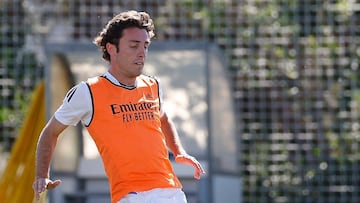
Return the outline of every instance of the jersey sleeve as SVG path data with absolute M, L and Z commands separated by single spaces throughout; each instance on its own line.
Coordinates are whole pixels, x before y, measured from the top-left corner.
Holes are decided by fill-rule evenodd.
M 92 104 L 90 92 L 85 82 L 82 82 L 70 89 L 66 95 L 61 106 L 57 109 L 54 115 L 56 119 L 65 125 L 77 125 L 80 120 L 85 124 L 91 121 L 92 111 Z

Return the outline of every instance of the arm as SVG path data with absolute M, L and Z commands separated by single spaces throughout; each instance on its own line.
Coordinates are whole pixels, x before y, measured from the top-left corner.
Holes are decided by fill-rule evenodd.
M 161 128 L 165 136 L 167 146 L 168 146 L 174 155 L 175 159 L 175 161 L 179 163 L 188 164 L 193 166 L 195 170 L 194 177 L 199 180 L 201 175 L 205 174 L 205 172 L 202 167 L 200 163 L 193 157 L 187 154 L 181 143 L 176 129 L 174 124 L 171 119 L 167 117 L 166 113 L 164 112 L 161 118 Z
M 53 117 L 52 117 L 41 132 L 36 151 L 36 171 L 35 180 L 33 184 L 33 187 L 35 194 L 36 199 L 39 200 L 40 196 L 40 193 L 45 191 L 45 189 L 52 189 L 58 186 L 62 181 L 58 180 L 53 181 L 49 179 L 50 164 L 52 157 L 57 141 L 59 135 L 67 126 L 62 124 Z

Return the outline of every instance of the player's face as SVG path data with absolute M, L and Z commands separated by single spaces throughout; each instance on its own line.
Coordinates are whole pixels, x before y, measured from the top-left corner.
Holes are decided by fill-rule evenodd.
M 118 44 L 119 50 L 109 52 L 111 56 L 111 68 L 113 72 L 114 70 L 116 75 L 120 74 L 122 77 L 131 78 L 135 78 L 141 74 L 143 69 L 149 45 L 150 45 L 150 39 L 148 34 L 146 30 L 134 27 L 132 28 L 127 28 L 123 30 L 123 35 L 120 39 Z

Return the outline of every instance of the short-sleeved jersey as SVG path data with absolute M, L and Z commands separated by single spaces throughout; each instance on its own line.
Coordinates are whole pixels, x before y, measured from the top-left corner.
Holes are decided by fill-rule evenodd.
M 149 76 L 140 75 L 138 79 L 136 87 L 131 89 L 116 85 L 112 83 L 105 77 L 98 77 L 89 79 L 87 83 L 89 87 L 93 104 L 93 112 L 92 119 L 87 128 L 97 147 L 102 158 L 107 176 L 108 176 L 111 190 L 112 202 L 118 201 L 123 197 L 130 192 L 143 191 L 149 190 L 155 188 L 182 188 L 181 184 L 174 172 L 169 159 L 164 135 L 161 129 L 159 92 L 157 80 Z
M 66 96 L 63 101 L 62 105 L 57 109 L 54 115 L 56 119 L 65 125 L 71 125 L 75 126 L 81 121 L 84 126 L 88 126 L 92 118 L 93 112 L 92 100 L 87 83 L 82 81 L 78 84 L 69 90 Z M 132 89 L 136 86 L 128 86 L 117 81 L 115 77 L 108 72 L 107 72 L 101 76 L 106 78 L 114 84 L 128 89 Z M 160 112 L 162 114 L 164 113 L 164 109 L 162 104 L 163 100 L 163 94 L 161 86 L 158 79 L 157 79 L 159 87 L 160 103 L 161 107 Z M 135 82 L 136 85 L 139 78 L 138 77 Z

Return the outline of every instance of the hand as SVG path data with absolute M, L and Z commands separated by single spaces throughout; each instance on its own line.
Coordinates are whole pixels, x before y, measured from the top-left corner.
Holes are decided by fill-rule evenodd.
M 194 177 L 194 178 L 199 179 L 200 179 L 200 176 L 205 174 L 205 172 L 200 163 L 193 157 L 189 155 L 185 154 L 186 155 L 179 155 L 175 157 L 175 160 L 177 163 L 188 164 L 193 166 L 195 170 Z
M 36 200 L 39 200 L 40 198 L 40 193 L 44 192 L 47 189 L 53 189 L 58 186 L 61 182 L 62 181 L 58 180 L 53 181 L 47 178 L 36 178 L 36 179 L 33 184 L 33 188 L 35 195 Z

